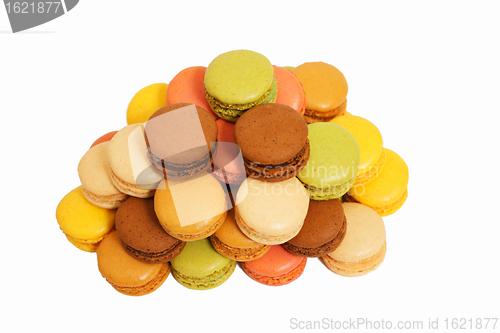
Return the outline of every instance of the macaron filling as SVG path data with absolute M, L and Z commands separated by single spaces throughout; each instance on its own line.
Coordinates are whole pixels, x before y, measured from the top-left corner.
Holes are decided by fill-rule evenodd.
M 351 178 L 346 182 L 342 184 L 332 186 L 330 185 L 326 185 L 322 187 L 317 187 L 312 184 L 307 184 L 303 183 L 309 194 L 311 200 L 327 200 L 339 198 L 343 196 L 350 189 L 354 182 L 356 178 Z
M 308 123 L 319 122 L 325 122 L 330 120 L 338 116 L 340 116 L 344 114 L 346 110 L 346 106 L 347 100 L 343 100 L 345 101 L 337 107 L 331 110 L 324 112 L 317 111 L 308 109 L 306 108 L 304 115 L 304 117 Z
M 201 277 L 191 276 L 183 274 L 177 270 L 172 266 L 172 272 L 176 280 L 181 284 L 186 287 L 190 289 L 202 290 L 214 288 L 220 285 L 224 282 L 231 276 L 235 269 L 236 265 L 236 261 L 231 261 L 221 269 L 214 272 L 206 276 Z
M 174 231 L 165 224 L 160 223 L 167 233 L 176 238 L 180 240 L 186 241 L 190 241 L 199 240 L 210 236 L 217 231 L 217 230 L 222 224 L 225 220 L 228 212 L 224 212 L 224 213 L 220 215 L 219 219 L 207 229 L 204 230 L 198 233 L 181 233 L 182 227 L 178 232 Z M 190 227 L 193 225 L 189 226 Z
M 230 246 L 220 241 L 215 235 L 211 235 L 210 239 L 215 250 L 222 255 L 230 259 L 238 261 L 246 261 L 253 260 L 259 258 L 265 254 L 269 249 L 270 245 L 259 244 L 255 247 L 247 248 L 239 248 Z
M 285 180 L 295 176 L 304 168 L 308 161 L 310 153 L 310 146 L 308 138 L 304 147 L 291 159 L 284 163 L 275 165 L 265 164 L 260 164 L 260 163 L 251 161 L 244 157 L 243 159 L 246 170 L 249 177 L 270 181 L 274 180 L 275 181 Z
M 220 117 L 227 120 L 235 122 L 245 111 L 259 104 L 272 103 L 276 102 L 277 92 L 277 83 L 275 78 L 273 76 L 273 80 L 271 86 L 260 98 L 253 102 L 245 104 L 231 104 L 225 103 L 213 97 L 207 92 L 206 93 L 207 99 L 213 111 Z
M 199 160 L 195 161 L 191 163 L 184 164 L 180 164 L 170 163 L 156 156 L 152 153 L 150 148 L 148 146 L 148 158 L 154 167 L 164 175 L 167 176 L 171 176 L 177 178 L 182 178 L 199 174 L 210 169 L 212 165 L 212 158 L 216 153 L 216 144 L 214 144 L 212 151 L 207 154 Z
M 111 168 L 108 168 L 110 175 L 112 181 L 115 186 L 122 192 L 129 195 L 141 198 L 147 198 L 153 196 L 154 194 L 157 183 L 153 184 L 143 185 L 140 186 L 136 184 L 132 184 L 127 182 L 120 178 L 115 174 Z
M 93 193 L 82 187 L 82 192 L 85 198 L 90 201 L 90 202 L 107 209 L 114 209 L 120 206 L 121 203 L 126 200 L 128 196 L 124 193 L 115 194 L 107 196 L 100 196 Z
M 408 194 L 408 190 L 406 189 L 400 198 L 399 198 L 394 202 L 388 205 L 380 206 L 376 207 L 368 206 L 377 212 L 380 216 L 387 216 L 392 214 L 401 208 L 402 206 L 405 202 L 407 198 Z M 354 197 L 348 194 L 347 194 L 343 196 L 344 200 L 348 202 L 354 202 L 359 203 Z
M 153 263 L 170 261 L 172 259 L 177 255 L 178 255 L 185 245 L 185 242 L 179 241 L 163 251 L 159 252 L 146 252 L 135 249 L 130 246 L 122 241 L 126 251 L 133 256 L 143 261 L 147 261 Z M 145 260 L 146 257 L 149 260 Z

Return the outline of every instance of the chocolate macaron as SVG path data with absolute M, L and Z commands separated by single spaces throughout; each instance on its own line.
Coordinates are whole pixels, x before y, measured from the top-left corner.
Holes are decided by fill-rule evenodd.
M 131 255 L 139 260 L 148 263 L 165 263 L 176 257 L 182 250 L 185 246 L 185 242 L 177 239 L 166 233 L 159 222 L 154 210 L 154 198 L 141 199 L 133 197 L 129 197 L 119 208 L 116 213 L 115 220 L 115 227 L 126 251 Z
M 310 200 L 308 211 L 303 226 L 297 235 L 282 245 L 287 251 L 299 256 L 308 257 L 319 257 L 334 251 L 341 243 L 346 233 L 346 219 L 340 199 L 334 199 L 330 200 L 318 201 Z
M 235 124 L 234 133 L 235 141 L 241 150 L 248 177 L 266 181 L 282 181 L 296 176 L 308 162 L 310 152 L 307 123 L 297 111 L 286 105 L 273 103 L 258 105 L 245 112 Z
M 197 175 L 212 168 L 212 157 L 215 153 L 218 129 L 215 120 L 209 112 L 197 105 L 184 103 L 177 103 L 168 105 L 159 109 L 150 117 L 145 126 L 146 142 L 148 149 L 148 157 L 153 166 L 162 172 L 165 176 L 177 179 L 182 178 L 189 178 Z

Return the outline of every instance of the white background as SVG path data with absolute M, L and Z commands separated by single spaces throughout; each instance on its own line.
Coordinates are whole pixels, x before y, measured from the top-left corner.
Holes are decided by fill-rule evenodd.
M 426 329 L 429 318 L 438 319 L 442 331 L 446 319 L 500 317 L 499 230 L 498 124 L 500 83 L 498 2 L 483 1 L 355 2 L 308 1 L 277 4 L 270 1 L 234 2 L 128 1 L 81 1 L 71 12 L 49 23 L 12 35 L 5 10 L 0 7 L 0 91 L 2 203 L 1 258 L 1 331 L 84 331 L 162 332 L 204 330 L 222 332 L 284 332 L 308 321 L 363 319 L 374 321 L 422 321 Z M 309 259 L 304 275 L 288 286 L 266 287 L 248 278 L 239 267 L 225 284 L 210 291 L 192 291 L 180 286 L 171 275 L 157 291 L 144 297 L 127 297 L 115 291 L 99 274 L 95 254 L 85 253 L 72 246 L 61 233 L 55 218 L 55 208 L 65 194 L 78 185 L 77 164 L 92 142 L 103 134 L 126 126 L 126 108 L 133 95 L 143 87 L 156 82 L 168 82 L 183 68 L 198 65 L 207 66 L 215 56 L 233 49 L 250 49 L 266 55 L 274 65 L 295 66 L 307 61 L 325 61 L 342 70 L 349 84 L 348 112 L 365 117 L 379 127 L 386 146 L 404 158 L 410 169 L 409 198 L 401 210 L 385 219 L 388 251 L 384 264 L 375 272 L 359 278 L 341 278 L 330 271 L 317 260 Z

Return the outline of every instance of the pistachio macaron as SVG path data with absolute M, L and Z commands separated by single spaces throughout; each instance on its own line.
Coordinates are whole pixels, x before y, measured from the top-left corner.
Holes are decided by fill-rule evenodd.
M 79 249 L 88 252 L 95 252 L 103 238 L 112 231 L 114 227 L 116 209 L 107 209 L 99 207 L 91 203 L 84 197 L 81 186 L 80 186 L 67 193 L 59 203 L 56 210 L 56 219 L 60 228 L 71 243 Z
M 346 202 L 342 204 L 346 218 L 347 224 L 347 230 L 344 239 L 338 248 L 334 251 L 322 257 L 324 264 L 336 274 L 349 277 L 361 276 L 369 273 L 375 270 L 381 265 L 384 260 L 386 252 L 386 235 L 384 223 L 381 217 L 371 208 L 362 204 Z
M 160 287 L 167 278 L 170 272 L 170 267 L 168 263 L 146 263 L 135 258 L 128 253 L 123 246 L 117 231 L 113 231 L 102 241 L 97 251 L 97 262 L 99 271 L 109 284 L 120 293 L 131 296 L 140 296 L 152 293 Z
M 234 50 L 222 54 L 213 59 L 207 68 L 204 79 L 204 86 L 206 91 L 207 99 L 213 111 L 220 117 L 226 120 L 234 122 L 247 110 L 256 105 L 275 102 L 277 93 L 277 85 L 272 64 L 266 57 L 259 53 L 248 50 Z
M 309 131 L 308 137 L 310 144 L 310 155 L 308 163 L 297 176 L 307 189 L 312 200 L 326 200 L 339 198 L 347 192 L 356 179 L 360 158 L 359 146 L 350 132 L 341 126 L 330 122 L 319 122 L 308 125 Z
M 211 244 L 210 239 L 203 239 L 187 243 L 185 247 L 179 255 L 171 261 L 172 272 L 175 279 L 182 285 L 187 288 L 197 290 L 203 290 L 212 289 L 221 285 L 231 276 L 235 269 L 236 265 L 236 261 L 227 258 L 215 251 Z
M 347 82 L 342 72 L 332 65 L 322 62 L 307 62 L 296 67 L 293 72 L 298 78 L 304 89 L 306 97 L 306 108 L 304 117 L 308 123 L 328 121 L 344 113 L 346 109 L 348 87 Z

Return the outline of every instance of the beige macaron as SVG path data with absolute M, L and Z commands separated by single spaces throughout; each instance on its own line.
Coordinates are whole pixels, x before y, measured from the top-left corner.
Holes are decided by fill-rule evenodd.
M 300 181 L 295 177 L 279 182 L 266 182 L 251 178 L 247 178 L 239 188 L 236 199 L 235 217 L 238 225 L 242 232 L 251 239 L 258 243 L 270 245 L 282 244 L 294 237 L 301 229 L 308 211 L 309 203 L 309 196 L 307 191 Z
M 122 192 L 135 197 L 144 198 L 150 197 L 154 195 L 156 187 L 163 177 L 151 164 L 147 156 L 147 149 L 144 131 L 144 123 L 139 123 L 126 126 L 116 133 L 109 143 L 107 153 L 109 164 L 108 172 L 114 185 Z
M 326 266 L 335 273 L 344 276 L 350 277 L 361 276 L 371 272 L 378 268 L 382 263 L 385 257 L 386 251 L 386 233 L 384 223 L 381 217 L 371 208 L 362 204 L 356 203 L 346 202 L 342 204 L 347 222 L 347 229 L 345 237 L 339 247 L 334 251 L 322 257 Z
M 82 191 L 85 198 L 95 205 L 103 208 L 110 209 L 118 208 L 121 204 L 128 196 L 124 193 L 118 190 L 111 180 L 108 170 L 108 165 L 107 150 L 109 142 L 104 142 L 97 145 L 88 150 L 81 159 L 78 165 L 78 173 L 82 186 Z

